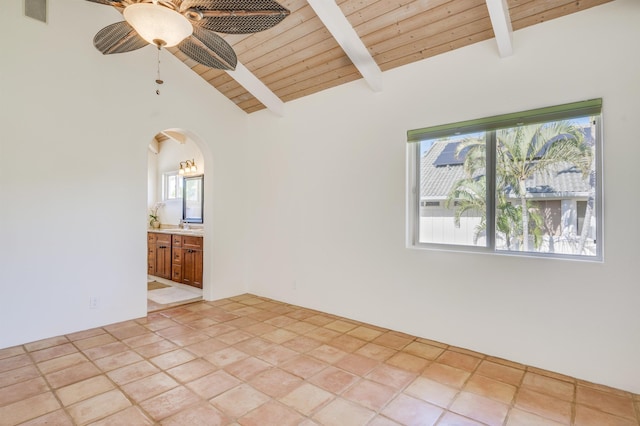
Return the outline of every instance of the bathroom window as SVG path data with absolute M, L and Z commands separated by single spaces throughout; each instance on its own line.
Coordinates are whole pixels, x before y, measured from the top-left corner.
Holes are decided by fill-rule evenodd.
M 163 200 L 167 200 L 182 199 L 183 189 L 183 177 L 179 175 L 177 171 L 172 172 L 168 172 L 163 174 Z
M 471 251 L 589 260 L 602 260 L 602 176 L 601 99 L 593 100 L 408 131 L 409 215 L 408 245 L 419 248 Z

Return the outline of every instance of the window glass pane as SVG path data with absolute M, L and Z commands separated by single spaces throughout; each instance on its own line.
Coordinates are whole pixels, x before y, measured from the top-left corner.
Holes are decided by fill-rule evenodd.
M 422 141 L 419 148 L 420 162 L 418 217 L 418 242 L 462 245 L 473 246 L 477 245 L 486 246 L 486 214 L 487 196 L 485 170 L 486 164 L 486 136 L 483 131 L 444 138 L 432 139 Z
M 582 203 L 593 206 L 596 192 L 595 165 L 595 120 L 587 116 L 572 119 L 496 130 L 496 165 L 495 169 L 496 195 L 495 213 L 496 227 L 496 250 L 595 256 L 595 218 L 593 208 L 585 210 Z M 581 226 L 588 219 L 589 226 Z
M 181 199 L 182 197 L 183 177 L 177 174 L 179 172 L 169 172 L 163 174 L 163 194 L 164 200 Z

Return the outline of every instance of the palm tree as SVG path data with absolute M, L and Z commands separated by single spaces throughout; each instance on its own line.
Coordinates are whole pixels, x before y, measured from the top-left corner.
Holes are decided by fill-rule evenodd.
M 555 166 L 570 162 L 581 171 L 585 177 L 590 173 L 593 152 L 585 142 L 580 128 L 567 121 L 552 122 L 501 129 L 496 131 L 496 209 L 501 212 L 496 219 L 496 228 L 505 235 L 508 248 L 511 243 L 512 235 L 520 237 L 523 251 L 529 251 L 529 235 L 533 234 L 536 247 L 540 244 L 542 218 L 528 201 L 526 182 L 536 174 L 553 174 L 556 170 Z M 472 181 L 480 182 L 479 176 L 484 175 L 486 164 L 486 151 L 484 138 L 470 138 L 461 142 L 457 149 L 457 155 L 461 154 L 463 150 L 467 150 L 464 165 L 466 178 L 456 183 L 448 198 L 453 200 L 466 192 Z M 506 199 L 510 193 L 519 198 L 520 206 L 516 211 Z M 534 226 L 530 233 L 530 221 Z M 484 226 L 486 226 L 486 217 L 483 217 Z M 481 207 L 477 199 L 476 206 Z M 459 214 L 455 214 L 459 222 Z M 484 212 L 484 208 L 478 210 Z

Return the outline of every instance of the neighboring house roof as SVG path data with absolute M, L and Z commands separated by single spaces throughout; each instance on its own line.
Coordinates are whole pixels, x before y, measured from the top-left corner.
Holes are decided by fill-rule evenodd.
M 464 158 L 457 158 L 453 154 L 459 142 L 444 141 L 435 141 L 430 149 L 423 154 L 421 160 L 421 199 L 445 200 L 456 182 L 466 177 L 463 168 Z M 569 163 L 561 163 L 554 167 L 556 171 L 550 174 L 537 173 L 527 181 L 527 188 L 532 198 L 564 198 L 587 197 L 591 187 L 589 177 L 584 178 L 581 172 L 576 167 Z

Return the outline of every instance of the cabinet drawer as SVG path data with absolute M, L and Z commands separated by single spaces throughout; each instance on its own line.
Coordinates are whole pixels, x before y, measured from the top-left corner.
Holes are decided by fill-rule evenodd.
M 156 236 L 156 243 L 159 244 L 170 246 L 171 244 L 171 235 L 169 234 L 163 234 L 157 233 Z
M 182 244 L 182 236 L 180 235 L 172 235 L 172 242 L 173 246 L 181 246 Z
M 191 236 L 182 236 L 182 247 L 186 249 L 189 249 L 202 250 L 203 241 L 203 237 Z
M 179 265 L 181 263 L 182 259 L 182 251 L 183 250 L 174 248 L 172 251 L 172 262 L 175 266 L 177 264 Z
M 172 281 L 178 282 L 182 282 L 182 270 L 181 265 L 174 264 L 173 266 L 172 264 Z

